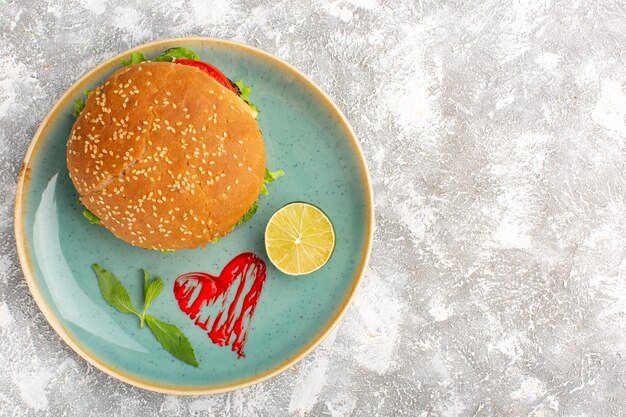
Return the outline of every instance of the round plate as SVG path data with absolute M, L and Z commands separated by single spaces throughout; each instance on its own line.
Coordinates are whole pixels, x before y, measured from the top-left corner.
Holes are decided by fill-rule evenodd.
M 364 271 L 371 247 L 373 223 L 372 191 L 364 159 L 353 131 L 335 104 L 309 79 L 285 62 L 259 49 L 225 40 L 205 38 L 181 38 L 154 42 L 132 49 L 112 58 L 88 73 L 69 89 L 52 109 L 36 133 L 27 153 L 18 184 L 15 211 L 16 238 L 20 261 L 31 292 L 39 307 L 52 326 L 67 344 L 90 363 L 120 380 L 150 390 L 180 394 L 204 394 L 228 391 L 259 382 L 282 371 L 306 355 L 330 332 L 350 303 Z M 284 169 L 285 176 L 269 186 L 270 195 L 260 195 L 260 208 L 252 220 L 238 228 L 215 245 L 167 254 L 133 247 L 116 238 L 104 228 L 90 224 L 84 217 L 66 167 L 66 142 L 73 123 L 73 103 L 85 90 L 101 83 L 121 66 L 120 60 L 139 50 L 150 58 L 175 45 L 190 48 L 235 80 L 241 79 L 252 87 L 252 99 L 260 108 L 259 125 L 265 139 L 268 169 Z M 267 279 L 254 316 L 245 349 L 246 358 L 240 358 L 228 347 L 219 347 L 179 309 L 173 293 L 174 279 L 183 272 L 202 271 L 218 275 L 227 262 L 240 253 L 251 251 L 267 262 Z M 293 200 L 310 202 L 322 208 L 334 222 L 337 236 L 336 250 L 328 264 L 311 275 L 300 277 L 285 276 L 269 263 L 264 250 L 263 235 L 265 225 L 274 211 Z M 180 327 L 193 345 L 200 365 L 196 368 L 176 360 L 165 351 L 147 328 L 140 329 L 136 317 L 120 313 L 104 301 L 91 266 L 95 261 L 114 272 L 127 288 L 136 305 L 141 304 L 143 280 L 139 270 L 144 268 L 163 277 L 167 286 L 150 308 L 151 315 Z

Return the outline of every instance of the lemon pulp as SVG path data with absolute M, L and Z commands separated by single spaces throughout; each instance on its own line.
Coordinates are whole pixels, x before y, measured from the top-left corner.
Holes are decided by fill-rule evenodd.
M 284 206 L 272 215 L 265 230 L 265 246 L 270 261 L 281 271 L 290 275 L 304 275 L 315 271 L 327 263 L 333 252 L 335 245 L 335 232 L 331 221 L 322 210 L 311 204 L 299 202 L 294 202 Z

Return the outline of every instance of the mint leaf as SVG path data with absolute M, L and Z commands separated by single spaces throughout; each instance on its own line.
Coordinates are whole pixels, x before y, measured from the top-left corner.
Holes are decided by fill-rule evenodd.
M 122 59 L 121 61 L 124 66 L 127 66 L 140 63 L 146 61 L 146 59 L 142 52 L 132 52 L 130 56 L 130 59 L 126 60 Z
M 279 178 L 285 175 L 283 170 L 271 171 L 267 168 L 265 170 L 264 178 L 264 182 L 266 183 L 270 183 L 275 181 Z
M 123 285 L 120 282 L 119 285 L 115 285 L 112 289 L 111 297 L 112 301 L 110 304 L 119 310 L 120 312 L 125 313 L 133 314 L 137 315 L 138 313 L 133 305 L 129 295 L 127 291 Z
M 159 276 L 150 282 L 150 272 L 143 268 L 144 288 L 144 309 L 140 315 L 135 309 L 125 288 L 115 275 L 95 262 L 92 266 L 96 274 L 102 295 L 108 303 L 122 313 L 129 313 L 137 315 L 140 320 L 140 327 L 144 328 L 144 320 L 148 325 L 157 339 L 168 352 L 178 359 L 193 366 L 198 367 L 198 363 L 190 342 L 178 327 L 161 321 L 151 316 L 145 314 L 151 302 L 158 297 L 164 287 L 163 279 Z
M 148 315 L 145 318 L 148 325 L 157 339 L 166 350 L 178 359 L 192 366 L 198 367 L 198 363 L 195 356 L 193 349 L 189 341 L 179 328 L 174 325 L 166 323 Z
M 145 294 L 144 307 L 144 314 L 148 308 L 151 302 L 160 294 L 164 287 L 164 283 L 161 277 L 158 277 L 148 284 L 147 288 L 144 287 Z
M 143 310 L 140 316 L 140 327 L 143 328 L 147 309 L 149 308 L 151 302 L 156 299 L 163 289 L 164 285 L 163 281 L 161 277 L 157 277 L 150 282 L 150 274 L 148 270 L 144 268 L 143 270 L 144 288 L 144 305 Z
M 250 97 L 251 91 L 252 90 L 251 86 L 246 86 L 243 82 L 243 80 L 239 80 L 234 83 L 236 85 L 240 92 L 240 98 L 245 102 L 254 110 L 258 113 L 262 112 L 261 111 L 258 107 L 250 101 Z
M 82 213 L 83 213 L 83 215 L 91 224 L 95 224 L 97 225 L 101 223 L 101 221 L 96 215 L 92 213 L 89 209 L 85 208 Z
M 144 281 L 144 300 L 146 299 L 148 286 L 149 286 L 150 276 L 150 274 L 148 270 L 144 268 L 145 269 L 142 269 L 144 276 L 143 275 Z M 145 311 L 145 306 L 144 309 Z
M 76 100 L 74 104 L 74 109 L 73 116 L 77 118 L 80 114 L 84 108 L 85 104 L 85 102 L 83 98 L 80 98 Z
M 246 222 L 252 218 L 258 209 L 259 205 L 258 200 L 253 203 L 253 204 L 247 212 L 241 218 L 236 224 L 235 227 L 240 225 Z
M 154 61 L 161 62 L 172 62 L 178 59 L 183 59 L 200 60 L 200 56 L 192 50 L 185 48 L 179 47 L 175 47 L 166 50 L 160 55 L 155 58 Z
M 122 313 L 128 313 L 140 316 L 140 315 L 134 307 L 131 301 L 128 293 L 122 284 L 113 273 L 109 272 L 98 264 L 96 263 L 92 265 L 92 267 L 96 273 L 100 289 L 105 301 Z

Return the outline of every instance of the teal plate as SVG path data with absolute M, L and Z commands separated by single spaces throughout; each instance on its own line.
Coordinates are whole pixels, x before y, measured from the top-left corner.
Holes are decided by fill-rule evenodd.
M 52 326 L 67 344 L 90 363 L 120 380 L 149 390 L 180 394 L 204 394 L 228 391 L 259 382 L 282 371 L 306 355 L 331 331 L 349 305 L 364 271 L 371 247 L 373 223 L 372 191 L 365 163 L 354 133 L 336 105 L 311 81 L 288 64 L 262 50 L 229 41 L 205 38 L 182 38 L 154 42 L 132 49 L 112 58 L 88 73 L 67 91 L 43 121 L 28 150 L 19 180 L 15 211 L 16 240 L 21 264 L 31 292 L 39 307 Z M 261 109 L 259 124 L 266 143 L 268 168 L 285 170 L 285 176 L 269 186 L 270 196 L 260 196 L 260 208 L 254 218 L 214 245 L 167 254 L 133 247 L 116 238 L 104 228 L 92 225 L 84 218 L 66 168 L 66 143 L 73 121 L 73 104 L 85 89 L 98 85 L 121 66 L 120 60 L 136 50 L 151 58 L 174 45 L 190 48 L 234 79 L 242 79 L 252 86 L 252 99 Z M 204 271 L 217 276 L 230 259 L 243 252 L 254 252 L 267 263 L 267 280 L 253 319 L 245 349 L 246 358 L 240 358 L 228 347 L 219 347 L 179 309 L 173 293 L 174 279 L 183 272 Z M 263 234 L 266 223 L 275 210 L 294 200 L 310 202 L 322 208 L 333 221 L 337 234 L 336 251 L 326 266 L 307 276 L 293 277 L 282 274 L 268 260 L 264 249 Z M 180 327 L 193 344 L 200 365 L 197 369 L 176 360 L 163 349 L 148 329 L 140 329 L 136 317 L 120 313 L 104 301 L 90 265 L 96 261 L 115 273 L 127 287 L 136 305 L 142 301 L 142 279 L 139 269 L 145 268 L 164 277 L 166 285 L 162 294 L 150 307 L 150 314 Z

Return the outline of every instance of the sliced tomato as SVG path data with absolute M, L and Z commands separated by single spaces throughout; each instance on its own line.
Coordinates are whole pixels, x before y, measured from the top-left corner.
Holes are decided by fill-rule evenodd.
M 226 76 L 220 71 L 216 68 L 211 65 L 204 62 L 195 60 L 187 59 L 180 59 L 173 62 L 179 64 L 195 67 L 206 73 L 213 78 L 218 82 L 239 96 L 239 93 Z

